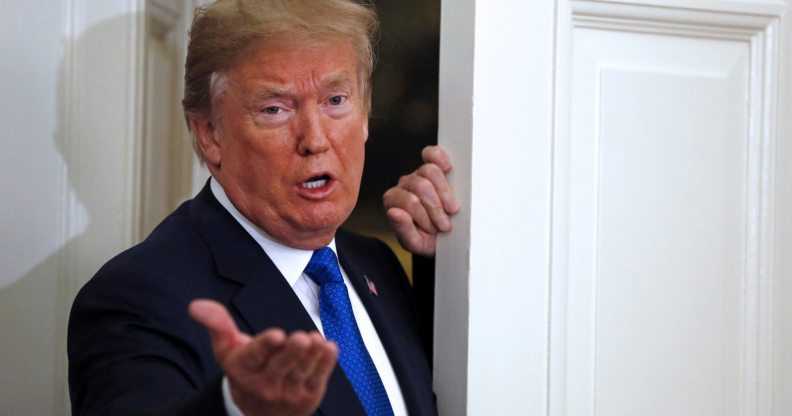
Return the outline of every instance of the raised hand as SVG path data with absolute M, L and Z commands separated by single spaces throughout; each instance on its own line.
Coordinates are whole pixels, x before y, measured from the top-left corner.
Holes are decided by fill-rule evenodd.
M 317 409 L 325 393 L 328 379 L 335 365 L 338 352 L 336 345 L 326 340 L 317 332 L 296 331 L 287 336 L 281 329 L 271 328 L 253 337 L 239 331 L 226 309 L 219 303 L 208 300 L 194 300 L 189 307 L 189 315 L 209 331 L 215 357 L 227 378 L 233 400 L 244 414 L 250 416 L 267 416 L 271 415 L 296 416 L 309 415 Z
M 437 146 L 428 146 L 422 150 L 423 165 L 412 173 L 401 177 L 397 185 L 386 192 L 383 196 L 383 201 L 388 217 L 400 243 L 405 249 L 416 254 L 431 255 L 435 253 L 437 233 L 450 231 L 453 227 L 451 217 L 459 211 L 459 204 L 445 176 L 453 168 L 449 157 L 443 149 Z

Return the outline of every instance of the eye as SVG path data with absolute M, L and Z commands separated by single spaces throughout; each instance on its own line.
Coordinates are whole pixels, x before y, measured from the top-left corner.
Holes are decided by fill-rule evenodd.
M 262 110 L 263 113 L 273 115 L 278 114 L 281 110 L 281 108 L 276 106 L 267 106 L 269 107 L 264 107 Z
M 335 106 L 343 104 L 346 100 L 346 97 L 342 95 L 338 95 L 331 97 L 328 101 L 330 105 L 334 105 Z

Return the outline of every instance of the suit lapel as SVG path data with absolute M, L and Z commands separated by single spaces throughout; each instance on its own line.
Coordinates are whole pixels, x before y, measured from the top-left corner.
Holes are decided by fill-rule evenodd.
M 280 327 L 288 333 L 297 330 L 316 330 L 315 326 L 294 292 L 283 277 L 268 258 L 272 268 L 261 278 L 255 278 L 250 280 L 240 291 L 234 299 L 233 303 L 243 317 L 255 329 L 254 334 L 269 327 Z M 328 382 L 327 391 L 317 413 L 326 416 L 348 416 L 359 415 L 364 416 L 365 412 L 354 390 L 340 367 L 337 364 Z
M 425 413 L 420 409 L 418 396 L 413 388 L 416 379 L 408 355 L 410 350 L 404 343 L 404 334 L 409 333 L 408 329 L 404 328 L 400 318 L 394 319 L 394 312 L 388 302 L 388 293 L 381 290 L 376 296 L 372 293 L 367 280 L 376 281 L 378 272 L 368 260 L 355 255 L 355 250 L 346 245 L 343 239 L 336 238 L 341 264 L 348 276 L 368 313 L 387 354 L 400 386 L 409 415 L 419 415 Z M 384 284 L 379 287 L 384 288 Z
M 231 302 L 250 332 L 256 333 L 273 326 L 281 327 L 289 332 L 297 329 L 308 330 L 316 329 L 311 319 L 287 282 L 261 248 L 236 220 L 216 201 L 207 184 L 195 199 L 193 212 L 200 231 L 214 256 L 218 274 L 223 278 L 236 282 L 241 288 Z
M 256 242 L 213 196 L 208 183 L 194 200 L 191 211 L 201 233 L 214 256 L 218 274 L 223 278 L 234 281 L 241 286 L 231 303 L 250 333 L 255 334 L 272 327 L 280 327 L 288 333 L 296 330 L 313 331 L 317 329 L 301 302 L 280 272 Z M 337 364 L 328 382 L 327 392 L 318 412 L 325 416 L 366 415 L 351 385 L 341 369 Z

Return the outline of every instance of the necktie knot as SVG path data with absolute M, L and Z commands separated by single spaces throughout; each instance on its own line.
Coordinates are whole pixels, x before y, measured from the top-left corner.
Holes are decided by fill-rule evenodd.
M 328 247 L 324 247 L 314 252 L 305 270 L 305 272 L 314 282 L 320 286 L 327 283 L 342 283 L 343 279 L 338 265 L 337 258 L 333 250 Z

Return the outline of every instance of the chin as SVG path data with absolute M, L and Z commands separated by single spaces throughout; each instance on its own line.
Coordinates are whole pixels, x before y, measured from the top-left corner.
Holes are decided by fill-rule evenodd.
M 329 233 L 334 234 L 337 229 L 344 223 L 351 213 L 351 209 L 346 210 L 336 209 L 330 210 L 316 210 L 305 215 L 298 221 L 302 229 L 307 233 L 315 232 L 316 233 Z

